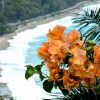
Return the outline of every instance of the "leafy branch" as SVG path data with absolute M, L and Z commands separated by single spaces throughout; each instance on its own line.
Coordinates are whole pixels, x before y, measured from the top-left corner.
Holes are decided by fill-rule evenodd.
M 25 74 L 25 78 L 28 79 L 34 75 L 35 74 L 39 74 L 39 77 L 42 81 L 45 77 L 42 72 L 41 70 L 43 65 L 45 64 L 42 62 L 40 62 L 42 63 L 33 67 L 32 65 L 26 65 L 25 67 L 27 68 Z
M 94 11 L 94 9 L 91 9 L 83 10 L 83 12 L 79 14 L 80 15 L 75 18 L 73 18 L 73 23 L 77 23 L 77 26 L 76 27 L 78 28 L 82 35 L 82 37 L 86 37 L 88 41 L 89 40 L 96 40 L 94 41 L 98 43 L 96 44 L 100 44 L 100 7 L 98 10 L 97 7 Z

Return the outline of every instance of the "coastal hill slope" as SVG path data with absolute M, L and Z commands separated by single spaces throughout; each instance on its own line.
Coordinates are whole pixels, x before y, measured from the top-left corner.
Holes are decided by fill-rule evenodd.
M 73 0 L 0 0 L 0 35 L 4 34 L 5 33 L 10 33 L 15 30 L 16 27 L 13 26 L 15 26 L 14 23 L 17 22 L 15 23 L 22 21 L 35 18 L 39 16 L 43 16 L 49 14 L 54 13 L 61 10 L 66 9 L 74 5 L 79 2 L 85 1 L 87 0 L 74 0 L 74 3 Z

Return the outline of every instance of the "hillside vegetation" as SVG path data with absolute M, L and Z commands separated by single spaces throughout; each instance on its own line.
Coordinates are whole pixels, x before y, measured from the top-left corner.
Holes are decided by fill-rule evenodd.
M 41 15 L 44 15 L 49 14 L 53 12 L 59 11 L 70 7 L 74 5 L 79 2 L 84 1 L 86 0 L 73 0 L 75 1 L 71 0 L 0 0 L 0 34 L 7 33 L 9 33 L 15 30 L 16 27 L 14 27 L 15 25 L 10 24 L 13 23 L 20 21 L 23 21 L 27 19 L 30 19 L 35 18 Z

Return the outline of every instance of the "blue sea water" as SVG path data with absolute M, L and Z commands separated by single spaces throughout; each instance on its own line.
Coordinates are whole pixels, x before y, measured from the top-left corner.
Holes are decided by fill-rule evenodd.
M 41 60 L 40 59 L 37 54 L 37 49 L 40 47 L 41 43 L 47 41 L 46 35 L 49 29 L 51 29 L 56 25 L 63 25 L 70 28 L 69 29 L 69 30 L 73 28 L 74 26 L 71 19 L 74 18 L 71 16 L 66 16 L 66 17 L 61 19 L 50 22 L 45 24 L 39 25 L 36 28 L 27 30 L 19 33 L 15 36 L 14 35 L 13 39 L 7 41 L 11 44 L 10 45 L 6 50 L 1 50 L 0 53 L 0 67 L 3 68 L 2 77 L 1 79 L 0 77 L 0 82 L 7 82 L 9 87 L 12 92 L 12 95 L 18 99 L 16 100 L 41 100 L 43 98 L 51 98 L 41 87 L 36 84 L 35 80 L 38 76 L 36 75 L 28 80 L 28 81 L 26 80 L 24 74 L 25 76 L 25 67 L 23 67 L 27 64 L 30 64 L 34 66 L 34 65 L 39 64 Z M 66 29 L 65 34 L 67 31 Z

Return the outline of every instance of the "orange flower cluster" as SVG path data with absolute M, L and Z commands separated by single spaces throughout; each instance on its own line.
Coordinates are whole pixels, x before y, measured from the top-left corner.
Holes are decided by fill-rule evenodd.
M 95 82 L 97 77 L 100 77 L 100 45 L 93 45 L 93 53 L 92 51 L 89 55 L 87 52 L 87 45 L 85 41 L 80 39 L 80 33 L 76 30 L 71 30 L 73 31 L 66 33 L 68 34 L 64 34 L 64 32 L 66 28 L 64 26 L 56 25 L 53 30 L 49 30 L 48 35 L 47 33 L 48 41 L 43 43 L 42 43 L 41 47 L 38 50 L 38 55 L 42 58 L 43 58 L 50 73 L 50 80 L 56 82 L 63 81 L 63 84 L 66 89 L 71 90 L 73 87 L 81 85 L 79 84 L 81 83 L 89 87 L 93 86 Z

